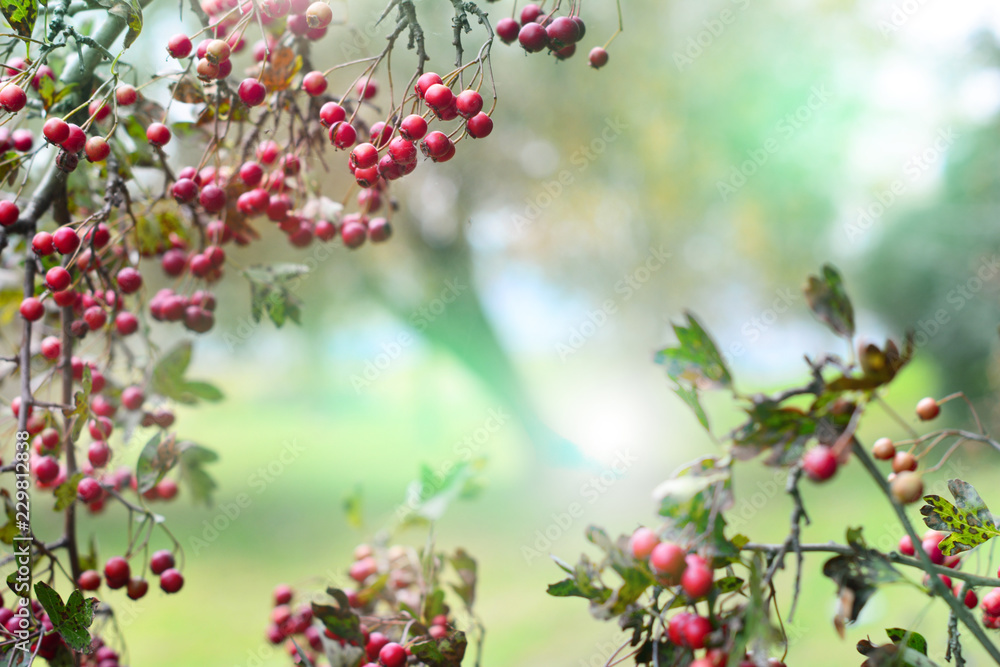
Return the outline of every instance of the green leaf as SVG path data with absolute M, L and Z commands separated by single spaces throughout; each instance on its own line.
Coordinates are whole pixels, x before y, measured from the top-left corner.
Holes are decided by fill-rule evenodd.
M 79 590 L 73 590 L 65 605 L 56 591 L 43 582 L 35 582 L 36 597 L 45 609 L 55 629 L 62 637 L 69 647 L 79 652 L 85 652 L 89 651 L 91 640 L 88 630 L 93 620 L 94 611 L 99 602 L 94 598 L 85 599 Z
M 477 580 L 477 563 L 467 552 L 460 548 L 453 555 L 449 557 L 449 561 L 459 577 L 460 583 L 451 586 L 455 592 L 470 609 L 474 605 Z
M 904 643 L 908 647 L 913 649 L 924 655 L 927 655 L 927 640 L 919 633 L 901 628 L 887 628 L 886 632 L 891 641 L 895 644 Z
M 691 408 L 699 422 L 707 431 L 709 428 L 709 423 L 707 415 L 703 407 L 700 402 L 699 396 L 697 390 L 693 388 L 687 388 L 679 385 L 674 388 L 675 393 Z
M 0 10 L 10 26 L 21 36 L 27 38 L 31 37 L 37 18 L 37 0 L 0 0 Z
M 217 387 L 205 382 L 188 380 L 184 377 L 191 361 L 192 351 L 192 341 L 184 341 L 163 356 L 153 369 L 151 385 L 152 390 L 156 393 L 184 404 L 196 404 L 200 400 L 215 402 L 222 400 L 223 394 Z
M 350 526 L 356 529 L 360 529 L 363 524 L 363 517 L 362 504 L 363 496 L 361 487 L 357 486 L 353 491 L 344 498 L 343 506 L 347 521 Z
M 656 362 L 665 366 L 668 376 L 679 384 L 700 389 L 708 389 L 732 386 L 731 376 L 716 345 L 695 317 L 690 313 L 686 313 L 688 324 L 687 328 L 677 323 L 673 327 L 679 342 L 675 347 L 666 348 L 657 353 Z
M 671 521 L 677 531 L 685 530 L 693 535 L 708 535 L 712 538 L 708 543 L 715 557 L 729 560 L 738 557 L 739 550 L 724 536 L 726 523 L 723 512 L 733 506 L 732 480 L 728 457 L 724 459 L 704 457 L 682 467 L 654 490 L 653 495 L 659 503 L 659 514 Z
M 124 48 L 128 49 L 139 35 L 143 27 L 143 20 L 142 7 L 137 0 L 116 0 L 107 8 L 110 14 L 118 16 L 126 21 L 128 31 L 124 40 Z M 105 1 L 100 3 L 105 7 L 109 4 Z
M 74 405 L 73 409 L 63 409 L 64 416 L 68 419 L 74 418 L 71 434 L 71 440 L 75 442 L 80 436 L 85 423 L 89 414 L 89 403 L 92 387 L 92 379 L 90 367 L 85 364 L 83 368 L 82 384 L 82 390 L 74 393 Z
M 783 407 L 775 401 L 767 399 L 755 403 L 747 409 L 748 421 L 732 433 L 733 455 L 742 460 L 749 460 L 767 449 L 770 453 L 764 464 L 772 466 L 782 466 L 799 459 L 807 444 L 816 432 L 817 424 L 813 416 L 793 407 Z
M 136 474 L 138 493 L 142 494 L 153 488 L 180 460 L 181 448 L 178 444 L 174 434 L 158 431 L 146 444 L 141 452 L 137 465 Z
M 460 667 L 467 648 L 467 638 L 461 630 L 452 634 L 436 640 L 430 637 L 419 640 L 410 645 L 410 650 L 421 662 L 429 667 Z
M 809 306 L 817 318 L 826 323 L 835 333 L 849 339 L 853 337 L 855 328 L 853 307 L 844 287 L 841 276 L 833 266 L 827 264 L 822 267 L 821 276 L 810 276 L 804 289 L 805 296 Z
M 586 594 L 578 585 L 574 578 L 568 578 L 553 584 L 548 585 L 547 590 L 548 594 L 555 597 L 578 597 L 590 599 L 590 595 Z
M 62 484 L 57 487 L 54 492 L 57 501 L 54 507 L 55 511 L 60 512 L 66 509 L 71 503 L 75 501 L 77 494 L 77 487 L 80 480 L 84 477 L 83 473 L 76 473 L 75 475 Z
M 993 516 L 971 484 L 955 479 L 948 482 L 949 490 L 956 499 L 957 507 L 938 495 L 930 495 L 923 497 L 927 503 L 920 510 L 926 524 L 929 528 L 949 533 L 939 544 L 939 549 L 946 555 L 955 555 L 975 548 L 1000 534 Z
M 327 592 L 336 600 L 337 606 L 327 604 L 315 603 L 311 605 L 314 615 L 323 623 L 325 627 L 338 636 L 350 642 L 363 642 L 363 634 L 360 628 L 360 619 L 356 613 L 352 611 L 347 596 L 342 590 L 328 587 Z
M 201 381 L 191 381 L 184 384 L 182 390 L 185 394 L 189 394 L 201 399 L 211 402 L 216 402 L 220 401 L 224 398 L 224 394 L 216 387 L 209 383 Z
M 180 474 L 181 480 L 187 488 L 194 503 L 212 506 L 212 494 L 217 487 L 216 481 L 204 470 L 204 465 L 218 461 L 218 454 L 212 450 L 191 442 L 186 441 L 181 443 L 180 466 Z
M 402 507 L 404 525 L 439 520 L 452 502 L 461 497 L 470 484 L 474 484 L 474 469 L 467 463 L 461 462 L 451 467 L 445 467 L 436 472 L 426 465 L 421 466 L 420 478 L 410 483 L 407 489 L 407 497 Z

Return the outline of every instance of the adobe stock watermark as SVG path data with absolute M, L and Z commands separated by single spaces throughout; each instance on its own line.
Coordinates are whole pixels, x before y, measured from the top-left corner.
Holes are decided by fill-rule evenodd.
M 740 333 L 743 339 L 750 343 L 754 343 L 779 320 L 781 315 L 787 312 L 794 303 L 802 298 L 801 293 L 795 290 L 786 287 L 775 290 L 775 297 L 771 303 L 770 307 L 764 309 L 757 315 L 745 321 L 740 328 Z M 741 356 L 748 350 L 742 339 L 730 344 L 722 353 L 727 362 Z
M 515 213 L 512 218 L 515 229 L 520 232 L 535 223 L 549 206 L 570 187 L 575 184 L 578 177 L 589 169 L 596 160 L 607 151 L 609 146 L 614 143 L 628 127 L 619 116 L 613 119 L 607 118 L 601 132 L 589 142 L 578 146 L 570 156 L 570 164 L 574 167 L 561 169 L 553 179 L 542 182 L 541 191 L 525 198 L 525 204 L 520 213 Z
M 927 4 L 928 0 L 904 0 L 894 4 L 887 18 L 883 19 L 878 22 L 878 27 L 883 37 L 888 37 L 902 28 Z
M 963 282 L 957 284 L 946 294 L 945 299 L 949 308 L 937 308 L 927 319 L 918 319 L 914 331 L 914 345 L 918 349 L 926 345 L 951 322 L 954 315 L 963 310 L 968 303 L 976 298 L 988 283 L 994 280 L 1000 272 L 1000 258 L 995 254 L 988 258 L 984 258 L 972 276 Z
M 954 143 L 958 135 L 951 126 L 938 131 L 930 145 L 911 155 L 903 165 L 902 176 L 893 180 L 887 188 L 877 193 L 875 199 L 857 210 L 854 220 L 845 225 L 844 230 L 848 240 L 854 242 L 872 228 L 897 201 L 909 188 L 915 182 L 937 162 Z
M 382 342 L 379 352 L 372 358 L 367 360 L 362 371 L 351 375 L 351 383 L 356 395 L 372 386 L 393 363 L 402 356 L 404 351 L 413 345 L 416 339 L 409 331 L 400 331 L 394 338 Z M 435 297 L 411 313 L 408 319 L 409 326 L 420 334 L 445 312 L 448 306 L 456 301 L 462 294 L 468 290 L 468 286 L 456 279 L 449 279 L 444 282 L 444 286 Z
M 613 462 L 599 474 L 591 477 L 581 485 L 579 493 L 583 500 L 575 500 L 567 505 L 564 511 L 555 512 L 550 515 L 551 522 L 543 528 L 536 530 L 531 543 L 522 545 L 520 549 L 522 556 L 529 565 L 534 561 L 545 556 L 552 545 L 564 536 L 585 513 L 586 506 L 593 505 L 618 481 L 624 477 L 638 459 L 626 449 L 618 452 Z
M 725 33 L 729 26 L 736 22 L 739 13 L 745 11 L 750 5 L 750 0 L 731 0 L 737 9 L 724 8 L 715 16 L 705 19 L 702 23 L 701 30 L 687 39 L 682 48 L 673 52 L 673 61 L 679 72 L 690 66 L 708 50 Z
M 306 449 L 295 440 L 285 442 L 279 454 L 267 464 L 260 467 L 247 478 L 246 484 L 254 493 L 240 492 L 232 501 L 219 504 L 217 513 L 212 517 L 204 520 L 200 534 L 190 534 L 188 541 L 191 554 L 197 555 L 207 549 L 253 505 L 255 499 L 264 493 L 274 481 L 286 471 L 287 467 L 299 458 Z
M 460 464 L 470 462 L 479 454 L 486 444 L 498 434 L 511 419 L 510 415 L 501 407 L 489 409 L 486 419 L 478 426 L 453 445 L 454 458 L 446 460 L 435 469 L 432 474 L 433 479 L 431 485 L 422 485 L 418 491 L 408 491 L 406 500 L 396 509 L 397 519 L 402 522 L 429 498 L 441 490 L 452 471 Z
M 780 151 L 783 145 L 802 129 L 831 98 L 831 94 L 824 85 L 812 86 L 810 95 L 805 102 L 779 120 L 773 132 L 757 147 L 746 151 L 746 159 L 739 164 L 731 167 L 725 179 L 717 180 L 716 186 L 723 202 L 747 184 L 752 177 L 769 162 L 772 156 Z
M 667 260 L 673 256 L 661 245 L 650 249 L 645 260 L 631 272 L 623 276 L 614 286 L 615 297 L 607 299 L 597 308 L 588 311 L 583 321 L 572 328 L 566 341 L 556 343 L 555 348 L 561 361 L 565 363 L 568 357 L 578 351 L 609 321 L 610 317 L 617 313 L 620 305 L 627 302 L 651 279 L 654 274 L 665 266 Z

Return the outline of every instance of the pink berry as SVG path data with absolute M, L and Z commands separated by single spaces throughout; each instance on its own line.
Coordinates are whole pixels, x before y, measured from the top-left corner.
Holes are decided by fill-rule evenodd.
M 474 138 L 484 138 L 490 135 L 493 129 L 493 122 L 490 116 L 483 112 L 480 112 L 468 120 L 466 125 L 469 135 Z
M 246 78 L 239 84 L 238 92 L 240 99 L 248 106 L 254 107 L 263 103 L 266 97 L 267 90 L 263 83 L 254 78 Z
M 187 58 L 191 53 L 193 47 L 190 39 L 185 34 L 177 34 L 169 39 L 167 49 L 170 56 L 177 59 Z
M 146 136 L 149 143 L 155 146 L 161 147 L 167 144 L 171 138 L 171 132 L 163 123 L 152 123 L 147 127 Z
M 837 459 L 830 447 L 823 445 L 819 445 L 806 452 L 802 459 L 803 468 L 809 477 L 813 480 L 819 482 L 827 480 L 834 476 L 838 467 Z
M 16 223 L 20 214 L 20 210 L 16 203 L 6 200 L 0 200 L 0 226 L 8 227 Z
M 326 90 L 328 85 L 328 81 L 322 72 L 318 71 L 311 71 L 304 76 L 302 85 L 307 94 L 314 97 L 322 95 Z

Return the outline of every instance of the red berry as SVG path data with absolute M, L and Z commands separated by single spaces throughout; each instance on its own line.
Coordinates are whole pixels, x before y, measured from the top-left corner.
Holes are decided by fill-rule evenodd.
M 518 40 L 520 44 L 525 51 L 530 53 L 542 51 L 548 44 L 548 37 L 545 28 L 537 23 L 532 22 L 524 25 L 519 31 Z
M 168 52 L 171 57 L 178 59 L 186 58 L 191 54 L 193 46 L 190 39 L 185 34 L 177 34 L 169 39 L 167 47 Z
M 542 15 L 542 10 L 540 6 L 533 3 L 529 3 L 522 8 L 520 15 L 520 20 L 522 25 L 534 22 Z
M 53 239 L 51 234 L 47 232 L 37 232 L 32 240 L 32 249 L 37 255 L 42 256 L 51 255 L 55 250 L 53 243 Z
M 395 163 L 401 165 L 407 165 L 416 162 L 417 158 L 417 148 L 412 142 L 398 136 L 389 143 L 388 154 Z
M 901 554 L 909 556 L 915 556 L 915 550 L 911 539 L 908 535 L 904 535 L 899 542 L 898 549 Z
M 678 646 L 684 646 L 686 642 L 685 633 L 685 629 L 688 622 L 695 615 L 685 612 L 680 612 L 671 617 L 668 624 L 668 635 L 671 642 Z
M 47 271 L 45 277 L 46 284 L 54 291 L 59 291 L 64 290 L 69 287 L 72 282 L 72 278 L 69 272 L 64 268 L 60 266 L 55 266 Z
M 340 230 L 341 237 L 345 246 L 353 249 L 362 245 L 366 239 L 367 235 L 367 228 L 361 222 L 345 221 Z
M 172 249 L 163 254 L 161 261 L 161 265 L 165 273 L 171 276 L 178 276 L 182 274 L 187 266 L 188 260 L 186 253 L 179 249 Z
M 146 130 L 146 136 L 149 143 L 155 146 L 164 146 L 171 140 L 171 132 L 163 123 L 151 123 Z
M 630 540 L 630 546 L 633 557 L 640 560 L 644 560 L 650 557 L 653 550 L 659 543 L 659 538 L 653 530 L 645 527 L 639 527 L 633 534 Z
M 138 100 L 138 91 L 133 86 L 126 84 L 122 84 L 115 91 L 117 104 L 121 106 L 130 106 Z
M 698 599 L 708 595 L 712 587 L 713 581 L 713 574 L 711 569 L 700 559 L 696 559 L 692 557 L 688 561 L 687 566 L 681 578 L 681 584 L 688 597 L 692 599 Z
M 130 567 L 128 561 L 120 556 L 114 556 L 105 562 L 104 573 L 107 580 L 127 580 L 130 575 Z
M 138 318 L 132 313 L 125 311 L 121 311 L 116 315 L 114 320 L 115 328 L 119 335 L 126 336 L 133 334 L 138 330 L 139 324 Z
M 48 484 L 54 481 L 59 475 L 60 471 L 60 467 L 57 461 L 52 456 L 42 456 L 34 463 L 34 471 L 38 481 L 42 484 Z
M 101 468 L 106 465 L 110 457 L 110 449 L 104 440 L 97 440 L 89 445 L 88 450 L 88 459 L 92 466 L 96 468 Z
M 336 226 L 332 222 L 325 220 L 320 220 L 315 223 L 314 230 L 316 237 L 323 241 L 328 241 L 334 238 L 337 232 Z
M 493 127 L 493 122 L 490 116 L 481 111 L 472 118 L 468 120 L 466 126 L 470 136 L 474 138 L 484 138 L 491 134 Z
M 5 227 L 10 226 L 16 223 L 19 217 L 20 211 L 19 207 L 13 202 L 6 200 L 0 200 L 0 225 Z
M 207 42 L 203 57 L 209 62 L 215 64 L 220 64 L 229 60 L 231 53 L 231 48 L 227 41 L 219 39 L 214 39 Z
M 77 486 L 77 492 L 79 496 L 85 503 L 89 503 L 99 498 L 102 494 L 102 489 L 100 483 L 91 477 L 84 477 L 79 482 Z
M 184 580 L 182 574 L 174 568 L 169 568 L 160 575 L 160 588 L 167 593 L 177 593 L 183 586 Z
M 968 609 L 974 609 L 978 603 L 978 597 L 974 590 L 970 589 L 967 591 L 963 602 Z M 960 583 L 955 585 L 955 595 L 960 595 L 962 586 Z
M 823 445 L 819 445 L 807 451 L 802 460 L 803 467 L 808 476 L 813 480 L 819 482 L 827 480 L 834 476 L 838 467 L 838 460 L 830 447 Z
M 148 592 L 149 584 L 145 579 L 133 577 L 128 581 L 127 588 L 127 595 L 130 599 L 137 600 L 143 597 Z
M 432 131 L 420 143 L 420 148 L 424 155 L 433 158 L 442 156 L 447 153 L 448 148 L 451 144 L 451 140 L 443 132 L 437 131 Z
M 355 169 L 354 174 L 356 180 L 359 186 L 363 188 L 369 188 L 373 187 L 377 184 L 379 177 L 379 171 L 377 167 L 373 166 L 373 167 Z
M 340 149 L 345 149 L 351 147 L 355 143 L 357 135 L 355 128 L 349 123 L 345 121 L 335 123 L 331 126 L 329 134 L 331 142 L 335 146 Z
M 380 243 L 389 239 L 392 233 L 392 229 L 390 224 L 386 218 L 378 217 L 371 220 L 368 226 L 368 235 L 373 243 Z
M 41 341 L 40 348 L 41 353 L 46 359 L 53 360 L 58 359 L 61 354 L 61 342 L 59 338 L 52 336 L 50 336 L 45 338 Z
M 981 603 L 981 607 L 984 611 L 986 613 L 992 616 L 1000 616 L 1000 588 L 994 588 L 984 595 Z
M 43 317 L 45 310 L 43 304 L 36 297 L 28 297 L 22 301 L 19 310 L 23 318 L 29 321 L 37 321 Z
M 68 123 L 69 133 L 66 139 L 60 145 L 67 153 L 74 154 L 78 153 L 85 148 L 87 137 L 84 131 L 78 126 L 72 123 Z
M 434 84 L 427 89 L 424 96 L 424 99 L 428 106 L 435 110 L 445 109 L 451 105 L 454 101 L 455 97 L 452 91 L 449 87 L 442 84 Z
M 118 272 L 116 278 L 117 282 L 123 293 L 130 294 L 138 291 L 142 284 L 142 277 L 138 270 L 132 267 L 125 267 Z
M 477 91 L 471 90 L 464 90 L 456 98 L 456 105 L 458 113 L 465 118 L 470 119 L 482 110 L 484 102 L 482 97 Z
M 428 128 L 426 120 L 420 115 L 412 114 L 403 119 L 400 125 L 400 133 L 403 138 L 412 141 L 418 141 L 424 137 Z
M 918 402 L 916 408 L 916 412 L 919 418 L 923 421 L 927 421 L 932 420 L 937 417 L 940 412 L 940 406 L 934 398 L 930 397 L 925 397 Z
M 101 582 L 101 575 L 95 570 L 84 570 L 79 576 L 77 582 L 80 589 L 87 591 L 93 591 L 99 589 Z
M 377 81 L 370 78 L 366 80 L 358 82 L 355 91 L 359 98 L 363 100 L 371 99 L 376 96 L 378 89 Z
M 350 161 L 352 166 L 356 169 L 365 169 L 373 167 L 378 163 L 378 149 L 370 143 L 363 143 L 358 145 L 350 152 Z
M 27 97 L 24 91 L 19 85 L 12 83 L 7 83 L 0 90 L 0 107 L 9 112 L 15 113 L 21 110 L 25 107 L 27 101 Z
M 405 650 L 399 643 L 389 642 L 379 652 L 379 661 L 385 667 L 401 667 L 406 663 L 407 655 Z
M 291 587 L 284 584 L 282 584 L 275 587 L 273 594 L 274 602 L 275 605 L 286 605 L 291 603 L 293 596 L 293 591 Z
M 328 128 L 336 123 L 346 119 L 346 110 L 340 105 L 334 102 L 326 102 L 320 109 L 320 115 L 321 123 Z
M 80 244 L 80 239 L 75 230 L 67 227 L 62 227 L 53 234 L 53 243 L 55 247 L 61 254 L 66 255 L 71 254 L 76 251 Z
M 908 452 L 902 451 L 898 451 L 894 456 L 892 460 L 892 468 L 895 473 L 900 473 L 906 471 L 915 471 L 918 466 L 918 462 L 914 455 Z
M 433 85 L 443 83 L 443 81 L 439 75 L 432 72 L 428 72 L 419 77 L 415 85 L 415 91 L 420 98 L 423 99 L 427 90 Z
M 658 574 L 666 576 L 669 580 L 676 581 L 686 569 L 685 552 L 682 548 L 672 542 L 664 541 L 654 546 L 650 554 L 649 560 L 651 568 Z
M 43 135 L 48 142 L 59 145 L 69 137 L 69 125 L 63 120 L 59 118 L 49 118 L 43 126 Z
M 110 155 L 111 147 L 103 137 L 96 136 L 88 139 L 85 145 L 84 150 L 88 161 L 93 162 L 100 162 L 104 160 Z
M 100 306 L 95 305 L 85 310 L 83 316 L 84 320 L 92 331 L 101 329 L 107 323 L 107 315 L 103 308 Z
M 322 95 L 326 90 L 328 86 L 328 81 L 322 72 L 318 71 L 311 71 L 304 76 L 302 86 L 308 95 L 315 97 Z
M 383 647 L 389 644 L 389 640 L 386 636 L 379 632 L 372 632 L 369 636 L 365 649 L 368 659 L 373 661 L 378 659 L 379 654 Z
M 505 44 L 510 44 L 517 40 L 520 29 L 519 23 L 515 20 L 511 18 L 502 18 L 497 23 L 495 27 L 496 33 Z
M 711 631 L 711 624 L 708 619 L 700 616 L 692 616 L 688 620 L 684 627 L 684 636 L 686 644 L 691 648 L 696 649 L 704 648 L 707 636 Z
M 160 575 L 167 570 L 174 567 L 175 563 L 173 554 L 168 550 L 158 550 L 152 556 L 150 562 L 150 570 L 155 575 Z
M 580 37 L 580 32 L 579 27 L 573 19 L 565 16 L 555 18 L 545 29 L 551 48 L 558 50 L 576 43 Z
M 254 107 L 263 103 L 266 97 L 267 90 L 263 83 L 254 78 L 246 78 L 240 84 L 238 88 L 238 93 L 241 100 L 248 106 Z
M 590 66 L 596 69 L 598 69 L 606 65 L 609 59 L 609 54 L 603 47 L 594 47 L 590 52 L 588 57 Z
M 213 184 L 203 187 L 199 196 L 199 201 L 204 209 L 209 212 L 218 212 L 224 209 L 226 204 L 226 195 L 223 189 Z
M 136 386 L 129 386 L 122 391 L 121 400 L 124 407 L 129 410 L 136 410 L 141 408 L 145 398 L 142 389 Z
M 240 179 L 250 188 L 255 188 L 262 180 L 264 173 L 263 168 L 257 162 L 249 161 L 241 165 L 239 172 Z

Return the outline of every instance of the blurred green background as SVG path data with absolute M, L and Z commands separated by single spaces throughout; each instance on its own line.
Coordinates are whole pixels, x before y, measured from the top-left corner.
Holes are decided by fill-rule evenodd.
M 218 382 L 228 396 L 223 404 L 180 413 L 180 433 L 217 450 L 220 507 L 247 493 L 253 502 L 201 551 L 190 546 L 222 512 L 179 502 L 163 511 L 188 551 L 184 594 L 168 597 L 155 590 L 138 604 L 128 627 L 132 665 L 283 665 L 288 660 L 263 640 L 272 587 L 283 581 L 309 591 L 344 575 L 352 548 L 387 522 L 422 461 L 433 467 L 460 458 L 464 441 L 498 413 L 504 421 L 475 451 L 488 459 L 481 496 L 452 508 L 437 530 L 441 547 L 466 546 L 480 561 L 479 609 L 487 628 L 487 666 L 602 665 L 618 632 L 591 619 L 582 601 L 550 599 L 543 591 L 561 574 L 546 556 L 526 557 L 525 547 L 575 561 L 590 522 L 620 534 L 656 520 L 650 490 L 680 464 L 715 448 L 671 390 L 651 354 L 670 339 L 669 322 L 691 307 L 713 332 L 743 390 L 768 390 L 805 377 L 802 355 L 846 351 L 810 318 L 798 287 L 825 261 L 839 265 L 859 309 L 859 329 L 876 340 L 914 329 L 921 352 L 889 399 L 906 416 L 919 397 L 967 389 L 993 418 L 999 281 L 990 269 L 1000 238 L 997 222 L 1000 89 L 996 43 L 1000 9 L 986 1 L 793 2 L 786 0 L 691 3 L 624 0 L 625 32 L 613 44 L 608 68 L 593 72 L 584 61 L 585 50 L 609 37 L 616 24 L 614 4 L 585 3 L 588 32 L 583 53 L 565 63 L 500 45 L 493 50 L 500 100 L 489 140 L 461 143 L 458 157 L 446 165 L 423 165 L 394 191 L 400 203 L 393 242 L 352 253 L 336 250 L 299 288 L 306 318 L 301 330 L 248 325 L 248 289 L 238 278 L 220 287 L 219 325 L 198 343 L 194 374 Z M 879 593 L 843 641 L 834 632 L 835 587 L 818 574 L 823 558 L 811 557 L 787 663 L 820 667 L 861 663 L 853 644 L 892 626 L 916 627 L 930 637 L 932 658 L 944 653 L 944 607 L 907 588 Z M 842 540 L 844 525 L 864 525 L 870 542 L 889 548 L 899 538 L 888 511 L 852 465 L 833 484 L 805 489 L 814 522 L 803 533 L 808 541 Z M 790 503 L 772 487 L 773 473 L 752 462 L 736 478 L 740 529 L 760 541 L 784 536 Z M 987 452 L 971 449 L 952 471 L 992 494 L 998 471 Z M 430 66 L 447 69 L 450 20 L 430 10 L 424 27 L 438 43 Z M 337 28 L 313 57 L 332 66 L 358 38 Z M 82 523 L 100 530 L 102 554 L 116 550 L 121 515 L 110 513 Z M 362 486 L 366 531 L 348 528 L 341 501 Z M 250 252 L 274 260 L 302 260 L 316 250 L 295 251 L 276 238 Z M 351 22 L 365 26 L 381 3 L 350 0 Z M 901 431 L 877 413 L 862 433 L 868 439 Z M 736 422 L 726 402 L 711 402 L 718 431 Z M 585 515 L 561 529 L 557 518 L 574 501 L 585 505 Z M 592 481 L 617 459 L 629 462 L 612 483 Z M 175 13 L 164 12 L 155 24 L 164 37 L 180 27 Z M 950 404 L 944 419 L 967 426 L 969 414 Z M 759 508 L 739 504 L 759 491 L 766 498 Z M 488 7 L 495 18 L 512 9 L 503 1 Z M 966 566 L 990 572 L 986 554 Z M 969 665 L 988 664 L 970 648 Z M 538 541 L 555 524 L 557 540 Z M 943 309 L 947 324 L 930 322 Z

